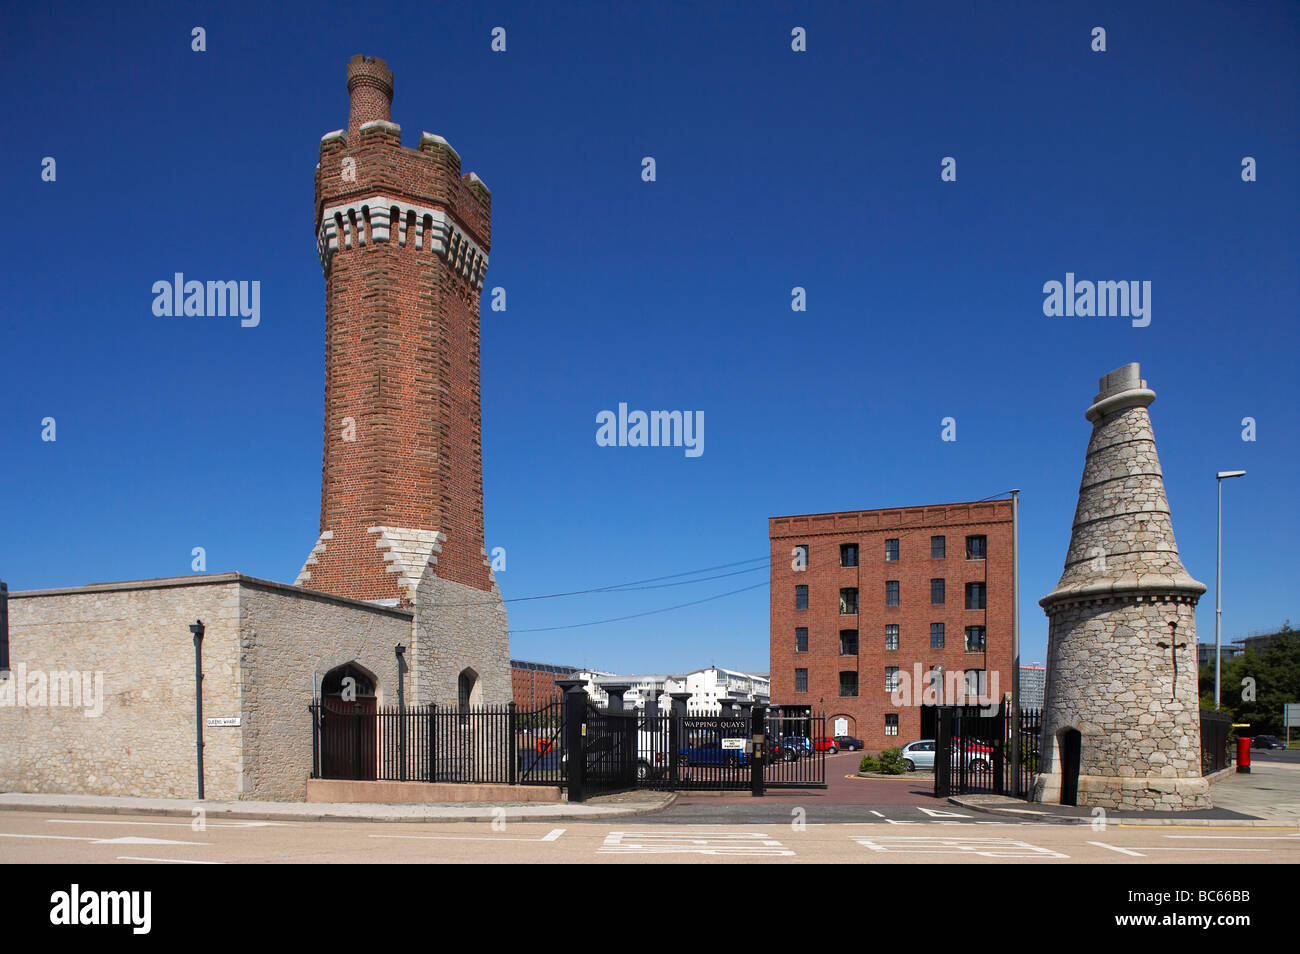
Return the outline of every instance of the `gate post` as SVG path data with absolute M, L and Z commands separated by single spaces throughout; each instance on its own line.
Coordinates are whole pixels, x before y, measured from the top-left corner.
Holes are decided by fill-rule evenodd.
M 671 702 L 669 726 L 670 746 L 669 754 L 670 770 L 670 777 L 675 786 L 679 780 L 680 766 L 680 752 L 683 744 L 684 726 L 683 720 L 686 716 L 687 708 L 687 702 L 691 697 L 691 693 L 685 692 L 674 692 L 668 694 Z
M 755 704 L 750 715 L 750 725 L 752 738 L 751 771 L 751 796 L 760 797 L 764 795 L 764 762 L 767 756 L 765 743 L 766 713 L 765 706 Z
M 568 801 L 575 803 L 585 801 L 586 773 L 585 726 L 587 699 L 584 680 L 556 680 L 556 685 L 563 685 L 564 693 L 562 697 L 564 708 L 563 743 L 562 758 L 566 759 L 566 772 L 568 787 Z
M 508 705 L 508 716 L 506 748 L 509 759 L 507 769 L 507 778 L 509 785 L 517 784 L 517 774 L 518 766 L 516 705 L 513 700 Z
M 946 797 L 950 795 L 952 725 L 952 709 L 948 707 L 938 707 L 937 718 L 936 747 L 934 769 L 934 793 L 936 797 Z
M 607 711 L 612 712 L 622 712 L 625 708 L 624 694 L 631 689 L 631 683 L 611 683 L 599 685 L 601 689 L 606 692 L 608 700 Z

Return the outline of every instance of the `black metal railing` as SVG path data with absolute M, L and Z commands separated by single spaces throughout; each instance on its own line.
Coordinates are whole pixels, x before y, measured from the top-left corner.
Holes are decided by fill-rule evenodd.
M 467 709 L 442 709 L 435 705 L 402 708 L 369 706 L 363 701 L 349 703 L 328 699 L 310 706 L 313 725 L 313 778 L 432 782 L 466 782 L 555 785 L 563 782 L 563 767 L 558 740 L 563 715 L 558 704 L 531 711 L 518 711 L 513 704 Z
M 1210 710 L 1200 710 L 1201 749 L 1201 763 L 1202 775 L 1208 775 L 1226 768 L 1230 765 L 1231 751 L 1229 741 L 1233 719 L 1229 713 Z
M 579 746 L 583 797 L 633 789 L 750 791 L 756 783 L 753 717 L 664 714 L 600 709 L 583 701 L 576 707 L 564 698 L 530 711 L 512 704 L 468 709 L 441 708 L 435 705 L 402 708 L 376 706 L 371 698 L 348 703 L 332 697 L 312 705 L 312 778 L 428 782 L 467 782 L 570 786 L 569 748 Z M 825 715 L 782 713 L 764 719 L 761 776 L 764 788 L 826 787 Z

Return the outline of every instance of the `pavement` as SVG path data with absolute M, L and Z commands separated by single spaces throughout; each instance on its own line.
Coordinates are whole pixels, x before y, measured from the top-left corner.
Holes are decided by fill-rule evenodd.
M 193 818 L 200 811 L 208 818 L 273 821 L 422 822 L 522 822 L 595 821 L 636 816 L 663 811 L 677 799 L 674 793 L 637 792 L 591 799 L 583 804 L 553 803 L 482 804 L 460 803 L 397 804 L 197 800 L 65 794 L 0 793 L 0 809 L 49 813 L 110 814 Z
M 1262 828 L 1288 827 L 1300 829 L 1300 763 L 1293 761 L 1267 761 L 1255 760 L 1249 773 L 1228 773 L 1211 785 L 1213 808 L 1186 812 L 1127 812 L 1107 810 L 1104 817 L 1108 823 L 1127 824 Z M 1019 820 L 1066 824 L 1095 823 L 1097 808 L 1036 804 L 1005 796 L 977 794 L 949 797 L 951 804 L 973 811 Z

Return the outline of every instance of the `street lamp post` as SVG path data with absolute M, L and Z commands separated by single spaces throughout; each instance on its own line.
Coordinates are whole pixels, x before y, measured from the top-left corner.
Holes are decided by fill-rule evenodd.
M 1221 686 L 1221 619 L 1222 607 L 1221 603 L 1222 579 L 1222 483 L 1224 479 L 1244 476 L 1247 472 L 1243 470 L 1217 472 L 1216 478 L 1218 497 L 1216 543 L 1216 607 L 1215 630 L 1215 711 L 1220 710 Z

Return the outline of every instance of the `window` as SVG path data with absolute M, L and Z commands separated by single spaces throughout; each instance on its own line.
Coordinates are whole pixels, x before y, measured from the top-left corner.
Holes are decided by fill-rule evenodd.
M 857 629 L 846 629 L 840 631 L 840 655 L 858 655 L 859 635 Z
M 923 704 L 942 704 L 943 687 L 942 682 L 942 673 L 937 666 L 930 666 L 926 674 L 926 685 L 923 691 Z M 926 693 L 927 689 L 930 695 L 927 699 Z M 932 698 L 933 702 L 927 701 Z
M 980 610 L 986 608 L 986 585 L 982 582 L 972 582 L 966 584 L 965 591 L 966 595 L 965 602 L 965 608 L 969 610 Z
M 966 536 L 966 559 L 971 560 L 983 560 L 986 556 L 986 536 L 982 535 Z
M 886 667 L 885 674 L 885 691 L 892 692 L 899 688 L 899 667 Z
M 797 668 L 795 671 L 795 691 L 802 693 L 808 691 L 808 670 L 805 668 Z
M 981 652 L 985 651 L 986 645 L 986 634 L 985 627 L 981 626 L 967 626 L 965 632 L 965 652 Z
M 839 675 L 839 695 L 842 697 L 856 697 L 858 694 L 858 673 L 855 671 L 842 671 Z
M 808 585 L 799 585 L 795 587 L 795 608 L 798 610 L 804 610 L 808 609 Z
M 808 652 L 808 629 L 805 627 L 798 627 L 795 634 L 796 644 L 796 652 Z
M 941 622 L 937 623 L 931 623 L 930 628 L 930 647 L 933 649 L 941 649 L 945 648 L 945 624 Z
M 896 624 L 888 624 L 885 628 L 885 650 L 899 650 L 899 626 Z
M 946 581 L 942 578 L 931 578 L 931 600 L 932 604 L 944 604 L 946 596 Z
M 885 540 L 885 558 L 886 562 L 895 562 L 899 560 L 899 542 L 898 538 L 890 538 Z
M 965 670 L 965 692 L 968 698 L 975 697 L 982 699 L 987 698 L 987 671 L 978 669 Z
M 885 602 L 887 606 L 899 606 L 899 581 L 886 581 L 885 586 L 886 591 L 885 596 Z
M 946 537 L 942 535 L 931 536 L 931 559 L 946 559 Z
M 840 559 L 842 567 L 857 567 L 859 564 L 859 553 L 858 544 L 854 543 L 842 544 L 840 547 Z
M 895 713 L 887 713 L 885 716 L 885 736 L 897 736 L 899 727 L 899 716 Z
M 858 612 L 858 588 L 842 588 L 840 591 L 840 611 L 841 615 L 856 615 Z
M 808 567 L 809 555 L 809 546 L 806 544 L 795 545 L 792 551 L 792 560 L 791 564 L 792 570 L 797 572 L 804 571 Z

